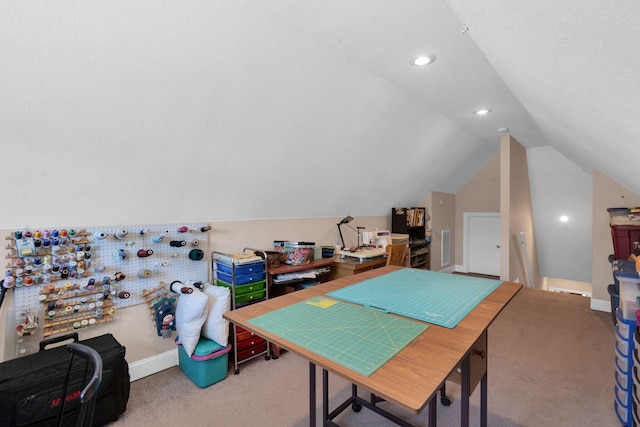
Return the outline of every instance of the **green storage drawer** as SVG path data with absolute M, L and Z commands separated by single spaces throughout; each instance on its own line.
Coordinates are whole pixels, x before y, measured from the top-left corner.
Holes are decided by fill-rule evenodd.
M 264 298 L 265 294 L 265 290 L 263 289 L 258 291 L 244 294 L 240 295 L 236 295 L 236 304 L 240 304 L 252 302 L 253 301 L 257 301 Z
M 263 281 L 242 285 L 235 286 L 235 291 L 236 299 L 237 301 L 237 296 L 253 292 L 264 291 L 267 282 L 263 280 Z M 229 288 L 231 292 L 233 286 L 223 281 L 218 280 L 216 283 L 219 286 L 223 286 Z

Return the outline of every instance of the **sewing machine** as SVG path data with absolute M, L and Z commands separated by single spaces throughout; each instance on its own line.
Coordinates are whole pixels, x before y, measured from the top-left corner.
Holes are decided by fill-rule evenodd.
M 363 244 L 375 247 L 381 247 L 385 250 L 387 245 L 392 244 L 391 233 L 387 230 L 376 230 L 372 231 L 363 231 Z
M 374 231 L 363 231 L 362 236 L 362 240 L 363 246 L 358 247 L 355 251 L 347 250 L 342 250 L 337 253 L 343 257 L 347 256 L 352 257 L 359 258 L 360 260 L 379 257 L 386 255 L 386 246 L 392 243 L 391 233 L 387 230 L 376 230 Z

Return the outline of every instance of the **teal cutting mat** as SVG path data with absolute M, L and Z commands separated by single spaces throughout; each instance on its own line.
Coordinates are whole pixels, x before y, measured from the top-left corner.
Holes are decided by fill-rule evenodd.
M 453 328 L 486 297 L 501 285 L 502 281 L 479 278 L 470 276 L 439 273 L 418 269 L 407 268 L 360 282 L 327 294 L 327 296 L 368 306 L 449 328 Z
M 249 323 L 276 335 L 284 338 L 291 342 L 363 375 L 369 376 L 428 328 L 428 325 L 385 313 L 377 310 L 324 297 L 315 297 L 249 320 Z

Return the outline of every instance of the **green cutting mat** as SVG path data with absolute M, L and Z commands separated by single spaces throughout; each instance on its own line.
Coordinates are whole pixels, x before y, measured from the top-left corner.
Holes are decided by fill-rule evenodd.
M 428 328 L 428 325 L 388 314 L 377 310 L 324 297 L 315 297 L 249 320 L 252 324 L 363 375 L 369 376 Z
M 503 281 L 486 279 L 469 276 L 440 273 L 419 269 L 405 268 L 352 285 L 327 294 L 335 298 L 360 304 L 449 328 L 453 328 L 486 297 L 501 285 Z

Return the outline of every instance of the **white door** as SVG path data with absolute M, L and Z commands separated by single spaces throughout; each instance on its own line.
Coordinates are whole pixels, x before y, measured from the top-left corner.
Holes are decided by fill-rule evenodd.
M 467 230 L 465 231 L 467 250 L 467 271 L 471 273 L 475 273 L 500 276 L 500 215 L 497 213 L 465 213 Z

